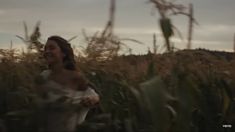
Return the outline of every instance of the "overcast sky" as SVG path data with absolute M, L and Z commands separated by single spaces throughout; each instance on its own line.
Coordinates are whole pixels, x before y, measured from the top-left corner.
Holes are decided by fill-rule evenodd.
M 83 28 L 90 34 L 103 29 L 108 19 L 109 4 L 110 0 L 0 0 L 0 48 L 8 48 L 12 39 L 15 49 L 23 46 L 22 42 L 14 36 L 17 35 L 24 36 L 23 21 L 25 21 L 29 28 L 29 32 L 31 32 L 34 26 L 39 19 L 41 22 L 41 27 L 42 39 L 44 40 L 51 35 L 59 35 L 68 39 L 68 38 L 78 35 L 77 39 L 71 42 L 74 46 L 83 45 L 82 42 L 83 38 L 81 32 Z M 193 48 L 205 48 L 215 50 L 222 50 L 231 51 L 233 48 L 233 39 L 235 31 L 235 19 L 234 15 L 235 11 L 235 0 L 177 0 L 178 3 L 181 3 L 187 6 L 189 2 L 194 4 L 195 16 L 200 25 L 194 27 Z M 132 48 L 134 53 L 145 53 L 149 47 L 152 48 L 152 37 L 153 33 L 157 33 L 157 44 L 162 46 L 162 40 L 158 25 L 158 15 L 157 11 L 153 17 L 151 13 L 153 5 L 145 2 L 149 0 L 117 0 L 116 10 L 115 27 L 114 31 L 120 38 L 132 38 L 144 42 L 144 45 L 140 45 L 130 42 L 126 43 Z M 187 38 L 186 34 L 187 32 L 188 20 L 184 17 L 176 16 L 178 17 L 172 17 L 173 24 L 182 32 L 184 38 Z M 186 42 L 179 39 L 177 37 L 172 40 L 175 41 L 175 46 L 181 49 L 186 48 Z

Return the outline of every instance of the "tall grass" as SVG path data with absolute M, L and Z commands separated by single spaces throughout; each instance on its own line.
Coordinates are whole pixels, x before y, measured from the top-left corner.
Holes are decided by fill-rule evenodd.
M 232 61 L 234 61 L 234 56 L 229 54 L 223 54 L 219 52 L 213 52 L 202 50 L 196 50 L 194 51 L 184 51 L 176 52 L 174 56 L 168 54 L 156 55 L 153 59 L 153 54 L 142 56 L 133 55 L 116 57 L 111 60 L 99 61 L 89 61 L 79 62 L 78 65 L 85 74 L 88 79 L 95 85 L 97 90 L 101 97 L 101 102 L 98 108 L 93 109 L 85 123 L 79 127 L 79 130 L 90 131 L 125 131 L 129 132 L 133 131 L 137 132 L 140 131 L 224 131 L 223 124 L 230 124 L 234 125 L 234 105 L 233 101 L 234 95 L 234 85 L 235 73 L 232 67 Z M 39 72 L 43 69 L 43 62 L 35 61 L 38 57 L 32 53 L 25 53 L 15 58 L 9 58 L 0 63 L 1 105 L 1 119 L 4 120 L 9 130 L 14 131 L 20 130 L 25 131 L 33 130 L 35 128 L 31 122 L 32 114 L 37 110 L 37 98 L 35 95 L 34 79 Z

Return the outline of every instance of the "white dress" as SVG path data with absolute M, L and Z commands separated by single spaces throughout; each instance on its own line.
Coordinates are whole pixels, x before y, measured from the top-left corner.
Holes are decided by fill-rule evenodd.
M 41 73 L 41 75 L 45 81 L 44 82 L 42 86 L 46 88 L 47 92 L 47 96 L 45 100 L 47 107 L 46 111 L 43 116 L 45 115 L 43 126 L 41 131 L 44 132 L 74 132 L 76 128 L 76 126 L 80 124 L 84 121 L 89 109 L 88 107 L 84 107 L 80 105 L 80 102 L 82 97 L 91 96 L 98 96 L 98 95 L 93 89 L 89 87 L 84 91 L 79 91 L 68 88 L 66 88 L 60 84 L 52 80 L 49 80 L 48 77 L 50 75 L 51 71 L 50 70 L 46 70 Z M 62 101 L 60 101 L 64 103 L 59 103 L 61 102 L 57 100 L 63 99 L 61 100 L 65 99 L 66 97 L 66 100 Z

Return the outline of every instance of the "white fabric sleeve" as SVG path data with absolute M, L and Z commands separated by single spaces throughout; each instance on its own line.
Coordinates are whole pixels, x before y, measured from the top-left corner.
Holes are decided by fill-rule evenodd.
M 85 98 L 87 96 L 99 96 L 95 91 L 93 88 L 89 87 L 88 87 L 84 94 Z
M 82 98 L 84 97 L 95 96 L 99 96 L 95 91 L 95 90 L 90 87 L 89 87 L 84 91 L 75 91 L 77 92 L 72 95 L 72 101 L 73 99 L 72 104 L 79 104 L 80 103 Z
M 80 107 L 82 108 L 78 111 L 77 115 L 78 113 L 77 119 L 77 123 L 78 125 L 82 123 L 85 119 L 88 112 L 90 108 L 86 107 Z M 83 96 L 83 97 L 92 96 L 99 96 L 95 91 L 95 90 L 90 87 L 88 87 L 87 90 L 84 91 Z

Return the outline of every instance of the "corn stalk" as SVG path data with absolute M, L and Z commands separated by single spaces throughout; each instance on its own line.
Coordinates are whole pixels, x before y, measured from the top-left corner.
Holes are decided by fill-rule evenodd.
M 28 34 L 28 30 L 27 25 L 24 21 L 23 23 L 24 27 L 24 31 L 25 37 L 22 37 L 18 35 L 15 36 L 20 39 L 25 43 L 27 47 L 27 51 L 30 52 L 33 50 L 36 50 L 36 52 L 41 53 L 43 50 L 43 45 L 40 41 L 41 34 L 40 31 L 40 22 L 37 22 L 33 31 L 31 35 Z
M 162 33 L 165 40 L 165 46 L 167 47 L 167 51 L 170 52 L 172 52 L 172 46 L 170 40 L 174 33 L 174 29 L 175 27 L 172 23 L 170 17 L 172 15 L 184 15 L 188 17 L 194 22 L 195 22 L 195 19 L 188 13 L 184 11 L 186 7 L 185 6 L 180 4 L 176 4 L 167 0 L 150 0 L 150 2 L 154 4 L 156 9 L 157 9 L 160 16 L 159 22 Z
M 235 33 L 234 35 L 234 53 L 235 51 Z
M 192 4 L 189 4 L 189 21 L 188 36 L 188 42 L 187 49 L 191 49 L 192 48 L 191 44 L 193 29 L 193 19 L 194 15 L 193 6 Z
M 109 19 L 104 29 L 101 33 L 97 32 L 92 36 L 91 37 L 86 35 L 85 31 L 83 31 L 83 34 L 85 38 L 85 40 L 88 44 L 88 45 L 85 50 L 85 54 L 87 55 L 87 59 L 90 60 L 103 60 L 110 59 L 116 56 L 118 56 L 119 51 L 124 47 L 128 49 L 129 52 L 129 48 L 130 49 L 124 41 L 130 41 L 139 44 L 143 44 L 143 43 L 137 40 L 132 39 L 128 38 L 120 38 L 114 34 L 114 25 L 116 6 L 116 0 L 111 0 L 110 3 Z

